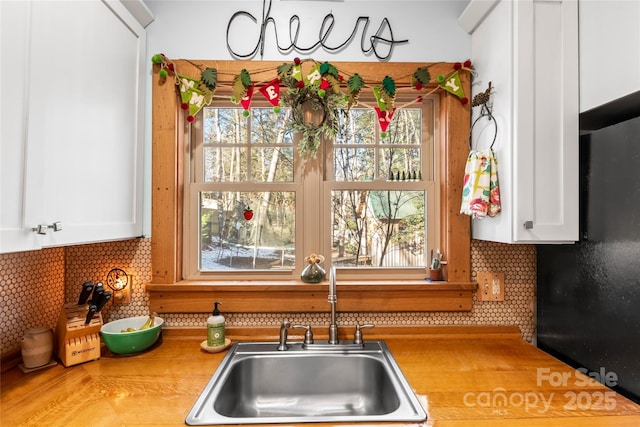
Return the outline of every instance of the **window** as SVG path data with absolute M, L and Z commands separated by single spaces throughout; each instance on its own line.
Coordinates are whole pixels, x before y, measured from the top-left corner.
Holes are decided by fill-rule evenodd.
M 185 176 L 188 144 L 184 130 L 195 126 L 187 124 L 174 86 L 159 78 L 157 67 L 153 74 L 152 202 L 152 243 L 151 247 L 152 279 L 146 286 L 152 312 L 210 312 L 210 303 L 215 297 L 225 301 L 225 312 L 326 312 L 326 284 L 301 286 L 296 274 L 289 272 L 283 279 L 264 283 L 260 271 L 255 272 L 250 282 L 230 276 L 224 281 L 206 281 L 187 277 L 189 268 L 182 262 L 188 227 L 184 201 L 194 189 L 189 189 L 190 176 Z M 435 194 L 439 199 L 439 210 L 432 215 L 439 223 L 439 245 L 448 264 L 445 270 L 446 284 L 425 286 L 424 269 L 412 279 L 398 280 L 393 273 L 376 275 L 374 279 L 359 280 L 358 270 L 350 279 L 340 271 L 340 310 L 363 311 L 431 311 L 438 310 L 469 311 L 472 306 L 472 295 L 475 285 L 470 282 L 470 217 L 459 214 L 464 167 L 468 153 L 469 105 L 462 105 L 458 98 L 443 91 L 435 91 L 440 106 L 435 114 L 439 122 L 436 148 L 439 152 L 433 172 L 439 180 Z M 188 60 L 176 60 L 175 64 L 182 74 L 196 76 L 200 74 L 200 67 L 216 67 L 219 72 L 219 83 L 229 85 L 242 68 L 268 70 L 263 72 L 253 71 L 251 76 L 257 81 L 271 81 L 274 71 L 282 62 L 259 61 L 259 65 L 251 61 L 202 61 L 198 64 Z M 337 68 L 348 70 L 366 70 L 366 74 L 376 79 L 383 75 L 408 76 L 423 63 L 339 63 Z M 312 191 L 305 191 L 302 206 L 310 206 L 321 197 L 329 198 L 329 190 L 317 184 L 321 179 L 303 180 L 299 185 L 317 185 Z M 315 210 L 309 210 L 303 215 L 327 231 L 320 233 L 328 240 L 323 244 L 330 245 L 330 220 L 323 224 Z M 306 256 L 320 246 L 320 242 L 303 235 L 301 254 Z M 448 74 L 454 65 L 450 63 L 430 64 L 431 75 Z M 316 174 L 318 169 L 313 162 L 306 162 L 307 174 Z M 469 76 L 462 76 L 466 93 L 470 90 Z M 396 78 L 396 84 L 408 84 L 408 78 Z M 246 191 L 256 191 L 254 184 Z M 294 181 L 298 170 L 294 166 Z M 294 165 L 296 153 L 294 140 Z M 198 236 L 198 229 L 191 235 Z
M 289 271 L 295 269 L 296 253 L 296 198 L 299 186 L 294 179 L 294 153 L 293 134 L 286 130 L 285 122 L 291 111 L 287 109 L 276 115 L 271 108 L 253 107 L 249 116 L 243 115 L 243 109 L 230 104 L 217 103 L 216 107 L 204 107 L 192 128 L 190 158 L 187 174 L 191 177 L 189 196 L 186 200 L 185 212 L 189 212 L 189 227 L 186 247 L 189 270 L 195 275 L 229 271 Z
M 370 270 L 377 268 L 396 268 L 399 275 L 424 271 L 429 251 L 435 250 L 438 236 L 436 216 L 437 208 L 435 162 L 437 97 L 431 96 L 418 103 L 412 98 L 406 98 L 407 108 L 398 108 L 385 134 L 380 133 L 376 111 L 364 105 L 339 114 L 339 130 L 334 140 L 323 139 L 322 150 L 313 158 L 297 154 L 297 136 L 285 127 L 292 109 L 284 108 L 276 115 L 271 107 L 254 100 L 248 115 L 240 107 L 230 103 L 218 102 L 200 112 L 190 130 L 190 161 L 185 174 L 189 179 L 185 208 L 188 218 L 185 234 L 186 277 L 200 279 L 232 276 L 250 279 L 260 272 L 262 279 L 298 278 L 308 254 L 316 252 L 325 256 L 325 266 L 333 265 L 358 269 L 361 277 L 379 273 Z M 402 105 L 403 101 L 399 96 L 395 105 Z

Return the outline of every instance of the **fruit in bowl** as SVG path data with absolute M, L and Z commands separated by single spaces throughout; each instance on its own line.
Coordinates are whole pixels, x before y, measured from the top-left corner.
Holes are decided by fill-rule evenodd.
M 164 320 L 154 314 L 147 316 L 138 316 L 121 319 L 109 322 L 103 325 L 100 330 L 101 335 L 105 344 L 110 351 L 117 354 L 133 354 L 141 352 L 149 348 L 156 342 L 159 337 Z

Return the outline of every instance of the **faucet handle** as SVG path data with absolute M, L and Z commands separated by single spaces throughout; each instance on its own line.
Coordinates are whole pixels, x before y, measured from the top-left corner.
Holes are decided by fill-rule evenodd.
M 304 344 L 313 344 L 314 342 L 313 333 L 310 325 L 293 325 L 293 329 L 305 329 L 306 331 L 304 335 Z
M 372 324 L 359 325 L 361 324 L 356 324 L 356 330 L 355 330 L 353 343 L 356 344 L 362 344 L 363 342 L 363 338 L 361 330 L 367 328 L 373 328 L 376 326 Z

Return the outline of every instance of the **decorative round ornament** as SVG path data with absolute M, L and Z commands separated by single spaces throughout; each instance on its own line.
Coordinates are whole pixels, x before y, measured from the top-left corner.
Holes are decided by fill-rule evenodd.
M 127 273 L 123 270 L 119 268 L 114 268 L 108 272 L 106 279 L 106 283 L 108 287 L 115 291 L 121 291 L 128 286 L 128 277 Z
M 289 125 L 292 130 L 301 134 L 299 153 L 315 156 L 320 146 L 322 136 L 333 139 L 338 131 L 338 110 L 345 107 L 345 98 L 343 94 L 338 94 L 321 89 L 314 85 L 292 88 L 283 95 L 283 104 L 289 106 L 292 112 Z M 311 112 L 321 112 L 322 116 L 318 123 L 308 119 Z

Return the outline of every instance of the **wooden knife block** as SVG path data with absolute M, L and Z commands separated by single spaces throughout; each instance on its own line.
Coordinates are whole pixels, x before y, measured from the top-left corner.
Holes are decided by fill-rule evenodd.
M 88 305 L 79 306 L 75 304 L 67 304 L 62 307 L 58 321 L 57 328 L 58 356 L 65 367 L 71 366 L 93 360 L 99 359 L 101 354 L 101 344 L 99 332 L 103 323 L 101 313 L 94 315 L 89 324 L 85 325 L 86 317 L 88 313 Z

